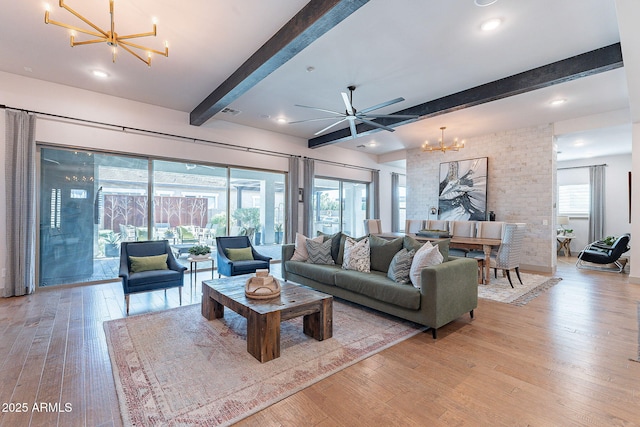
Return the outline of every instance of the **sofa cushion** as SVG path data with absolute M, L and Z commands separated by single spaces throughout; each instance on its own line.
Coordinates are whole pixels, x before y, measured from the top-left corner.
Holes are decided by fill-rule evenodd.
M 410 271 L 412 263 L 416 250 L 406 251 L 408 249 L 402 248 L 393 258 L 389 266 L 387 277 L 396 282 L 404 284 L 410 283 Z
M 362 272 L 370 272 L 370 253 L 369 238 L 367 237 L 359 241 L 357 241 L 351 237 L 347 237 L 345 244 L 342 268 L 348 270 L 354 270 Z
M 247 247 L 245 248 L 225 248 L 224 250 L 226 255 L 229 260 L 234 261 L 249 261 L 254 259 L 251 247 Z
M 331 255 L 335 264 L 341 265 L 343 261 L 339 258 L 339 254 L 341 246 L 341 240 L 344 236 L 342 232 L 338 232 L 334 234 L 330 235 L 321 232 L 317 232 L 317 236 L 323 236 L 324 241 L 331 240 Z
M 420 307 L 420 291 L 414 287 L 396 283 L 386 277 L 385 273 L 377 272 L 364 273 L 351 270 L 342 270 L 335 273 L 335 284 L 339 287 L 387 303 L 413 310 L 418 310 Z M 353 302 L 358 302 L 356 298 Z
M 403 239 L 399 238 L 392 240 L 385 239 L 374 235 L 369 236 L 370 242 L 370 247 L 371 269 L 382 272 L 387 272 L 390 264 L 393 258 L 403 246 Z
M 146 271 L 163 270 L 168 270 L 167 260 L 168 254 L 161 254 L 163 255 L 146 256 L 142 257 L 134 256 L 129 256 L 130 266 L 130 271 L 134 273 L 138 273 Z
M 436 243 L 443 258 L 443 262 L 449 261 L 449 251 L 450 239 L 439 239 Z M 403 247 L 410 251 L 410 250 L 414 249 L 418 250 L 422 246 L 424 242 L 419 241 L 410 236 L 405 236 L 403 242 Z
M 341 270 L 341 266 L 337 265 L 330 265 L 312 264 L 307 262 L 293 261 L 285 261 L 285 267 L 288 273 L 294 274 L 328 285 L 335 285 L 335 273 Z
M 306 261 L 308 258 L 308 252 L 306 244 L 306 240 L 311 238 L 309 238 L 299 233 L 296 233 L 295 246 L 294 253 L 290 260 L 297 261 Z M 323 242 L 323 236 L 318 236 L 310 240 L 318 242 Z
M 411 265 L 410 274 L 411 283 L 417 288 L 421 288 L 421 271 L 425 268 L 440 264 L 443 262 L 443 256 L 439 251 L 437 246 L 433 246 L 430 242 L 426 242 L 415 254 Z
M 305 243 L 306 243 L 308 254 L 309 256 L 307 260 L 308 263 L 317 264 L 335 264 L 331 254 L 332 241 L 330 239 L 323 242 L 317 242 L 308 238 Z

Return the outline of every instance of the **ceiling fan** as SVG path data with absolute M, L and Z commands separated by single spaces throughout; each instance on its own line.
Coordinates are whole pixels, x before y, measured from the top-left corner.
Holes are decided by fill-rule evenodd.
M 337 125 L 346 121 L 349 123 L 352 138 L 357 138 L 356 121 L 362 122 L 372 126 L 392 132 L 394 132 L 394 128 L 377 123 L 371 120 L 378 118 L 389 118 L 412 119 L 418 118 L 418 115 L 375 114 L 368 114 L 371 112 L 405 100 L 401 97 L 372 106 L 359 111 L 353 107 L 353 91 L 357 88 L 352 85 L 347 88 L 350 92 L 350 94 L 343 92 L 341 93 L 346 108 L 345 112 L 340 112 L 314 107 L 296 104 L 297 107 L 307 108 L 332 114 L 333 116 L 311 119 L 289 122 L 290 124 L 333 119 L 339 120 L 315 133 L 316 136 L 323 133 Z

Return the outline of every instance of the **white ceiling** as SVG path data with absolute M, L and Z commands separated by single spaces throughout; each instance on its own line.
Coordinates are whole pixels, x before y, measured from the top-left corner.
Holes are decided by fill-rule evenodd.
M 359 110 L 401 96 L 407 100 L 375 113 L 393 112 L 620 41 L 613 0 L 499 0 L 491 6 L 477 7 L 472 0 L 441 1 L 393 0 L 372 0 L 228 106 L 242 112 L 234 116 L 220 112 L 209 121 L 225 120 L 309 139 L 332 120 L 293 125 L 277 123 L 277 117 L 293 121 L 325 116 L 321 112 L 295 107 L 294 103 L 341 111 L 345 109 L 340 94 L 349 85 L 355 85 L 354 104 Z M 0 31 L 0 70 L 184 111 L 190 112 L 306 4 L 306 0 L 246 0 L 233 2 L 218 0 L 190 0 L 187 4 L 166 0 L 115 1 L 116 31 L 121 34 L 150 31 L 152 16 L 158 19 L 158 37 L 141 43 L 161 50 L 164 39 L 169 41 L 170 57 L 154 57 L 151 69 L 124 51 L 113 64 L 107 45 L 69 47 L 68 30 L 44 23 L 44 2 L 18 1 L 4 3 Z M 383 131 L 338 144 L 344 147 L 379 154 L 419 147 L 426 139 L 437 140 L 440 126 L 447 126 L 446 136 L 469 137 L 512 128 L 554 122 L 628 108 L 627 87 L 623 68 L 401 126 L 392 133 Z M 631 152 L 630 126 L 618 127 L 558 136 L 559 161 L 592 154 L 597 155 Z M 66 4 L 105 28 L 109 25 L 108 0 L 66 0 Z M 51 0 L 51 19 L 80 26 L 80 22 Z M 480 24 L 493 16 L 501 18 L 504 24 L 491 34 L 480 31 Z M 99 81 L 89 73 L 95 68 L 109 72 L 110 78 Z M 568 100 L 565 104 L 553 108 L 548 102 L 559 97 Z M 590 147 L 573 147 L 577 138 Z

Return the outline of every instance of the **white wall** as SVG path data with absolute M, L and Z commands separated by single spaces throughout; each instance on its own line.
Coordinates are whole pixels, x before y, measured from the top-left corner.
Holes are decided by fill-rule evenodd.
M 238 125 L 220 120 L 212 120 L 200 127 L 189 126 L 189 113 L 168 109 L 6 73 L 0 72 L 0 102 L 8 107 L 16 108 L 122 126 L 217 142 L 250 149 L 261 149 L 296 155 L 345 164 L 380 170 L 382 196 L 380 217 L 386 230 L 391 228 L 391 205 L 385 201 L 390 199 L 390 172 L 404 173 L 403 170 L 378 164 L 376 156 L 332 146 L 312 150 L 307 148 L 307 140 L 274 132 Z M 164 157 L 196 162 L 203 162 L 284 171 L 288 171 L 288 162 L 286 158 L 227 148 L 204 142 L 194 142 L 123 131 L 116 127 L 83 125 L 73 121 L 39 116 L 36 128 L 36 138 L 38 142 L 55 145 Z M 371 181 L 371 172 L 345 167 L 340 167 L 316 162 L 317 173 L 338 178 Z M 0 216 L 6 217 L 6 204 L 5 179 L 4 174 L 0 180 Z M 0 126 L 0 160 L 5 155 L 5 116 L 1 113 Z M 0 260 L 0 269 L 6 267 L 6 245 L 2 238 Z M 4 220 L 0 228 L 1 235 L 6 235 Z
M 587 168 L 560 170 L 564 168 L 570 168 L 593 165 L 606 164 L 605 173 L 605 236 L 610 235 L 617 236 L 631 232 L 631 225 L 629 221 L 628 211 L 629 203 L 628 173 L 632 167 L 631 155 L 620 155 L 616 156 L 608 156 L 562 162 L 558 162 L 558 185 L 583 184 L 589 184 L 589 172 Z M 570 218 L 570 224 L 564 228 L 574 229 L 575 238 L 571 241 L 571 251 L 576 253 L 589 243 L 588 238 L 588 218 Z
M 555 217 L 555 153 L 553 149 L 553 125 L 543 125 L 534 127 L 504 131 L 466 139 L 465 148 L 458 152 L 423 152 L 419 149 L 407 152 L 407 219 L 428 219 L 430 206 L 438 206 L 439 164 L 444 162 L 482 157 L 488 157 L 488 172 L 487 211 L 492 210 L 496 213 L 496 221 L 519 222 L 527 223 L 526 242 L 523 251 L 523 269 L 551 272 L 555 270 L 556 262 Z

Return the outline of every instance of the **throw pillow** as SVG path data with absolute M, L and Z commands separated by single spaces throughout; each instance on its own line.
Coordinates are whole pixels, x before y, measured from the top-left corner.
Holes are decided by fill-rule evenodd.
M 362 272 L 370 272 L 370 251 L 369 238 L 366 237 L 359 241 L 357 241 L 351 237 L 347 237 L 345 242 L 343 263 L 341 268 L 348 270 L 354 270 Z
M 421 288 L 421 272 L 424 268 L 440 264 L 443 262 L 443 255 L 438 251 L 438 246 L 433 246 L 430 242 L 426 242 L 416 253 L 411 264 L 410 275 L 411 283 L 417 288 Z
M 341 239 L 343 236 L 342 232 L 338 232 L 334 234 L 330 235 L 321 232 L 317 232 L 317 236 L 323 236 L 324 240 L 329 240 L 332 242 L 331 247 L 331 255 L 335 265 L 338 261 L 341 244 Z
M 419 241 L 414 238 L 410 236 L 404 236 L 403 247 L 410 251 L 410 250 L 414 249 L 418 250 L 419 248 L 423 246 L 423 242 Z M 450 239 L 441 239 L 436 242 L 439 251 L 443 257 L 443 261 L 448 261 Z
M 295 248 L 294 253 L 291 259 L 293 261 L 307 261 L 308 257 L 309 257 L 306 242 L 309 238 L 299 233 L 296 233 Z M 312 240 L 318 242 L 323 242 L 323 236 L 319 236 L 311 239 Z
M 305 243 L 306 243 L 308 254 L 308 258 L 306 262 L 314 264 L 328 264 L 330 265 L 335 263 L 331 255 L 331 249 L 332 243 L 331 239 L 327 240 L 323 242 L 318 242 L 313 239 L 307 239 Z
M 168 270 L 167 260 L 168 254 L 161 254 L 161 255 L 141 257 L 129 256 L 130 264 L 130 271 L 134 273 L 146 271 L 157 270 Z
M 396 282 L 406 284 L 410 284 L 410 271 L 413 259 L 415 255 L 416 249 L 409 251 L 403 248 L 394 256 L 389 266 L 387 277 Z
M 239 261 L 254 260 L 254 259 L 251 247 L 247 247 L 245 248 L 226 248 L 225 253 L 228 259 L 232 261 Z
M 401 250 L 403 243 L 403 239 L 399 238 L 392 240 L 385 239 L 374 235 L 369 236 L 370 248 L 371 270 L 374 270 L 383 272 L 387 272 L 390 264 L 395 255 Z

